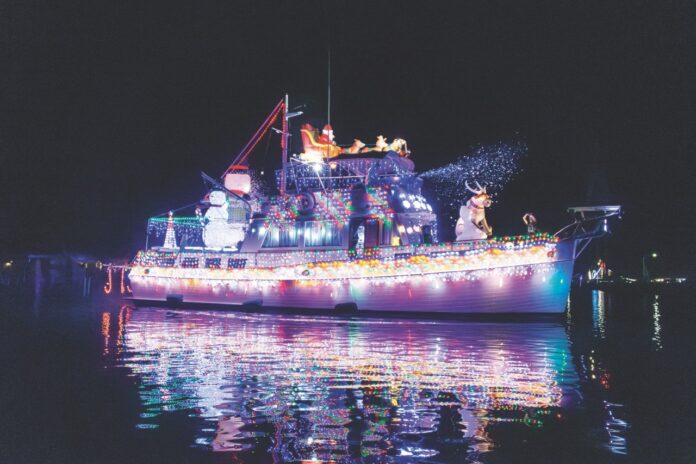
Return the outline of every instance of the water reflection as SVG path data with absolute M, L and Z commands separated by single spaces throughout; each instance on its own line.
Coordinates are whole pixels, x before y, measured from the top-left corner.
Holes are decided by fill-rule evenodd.
M 602 338 L 606 338 L 606 295 L 604 291 L 600 290 L 593 290 L 592 293 L 593 322 L 593 326 L 596 333 Z
M 661 318 L 660 306 L 659 295 L 654 295 L 654 300 L 652 306 L 653 332 L 652 341 L 653 341 L 655 350 L 658 351 L 662 349 L 662 337 L 661 335 L 662 327 L 660 322 Z
M 552 323 L 477 323 L 347 319 L 146 309 L 134 310 L 123 307 L 117 319 L 118 328 L 109 330 L 109 317 L 102 319 L 105 355 L 117 365 L 127 367 L 138 379 L 142 403 L 139 428 L 157 428 L 168 413 L 186 410 L 198 431 L 191 444 L 220 452 L 241 453 L 267 453 L 272 460 L 339 460 L 358 457 L 402 456 L 473 459 L 510 439 L 563 420 L 564 414 L 580 401 L 577 378 L 564 325 Z
M 623 405 L 604 401 L 605 409 L 607 416 L 605 428 L 609 438 L 608 447 L 612 453 L 623 455 L 627 454 L 627 442 L 625 437 L 628 427 L 628 423 L 624 420 L 617 416 L 623 412 Z
M 133 309 L 111 298 L 83 302 L 48 295 L 37 313 L 29 301 L 5 303 L 5 323 L 0 326 L 6 368 L 0 397 L 5 425 L 15 434 L 0 439 L 0 462 L 193 462 L 200 463 L 320 460 L 342 462 L 602 462 L 690 462 L 696 413 L 689 386 L 694 384 L 696 314 L 693 295 L 605 293 L 604 320 L 590 290 L 574 291 L 567 317 L 558 323 L 486 323 L 359 318 L 332 318 Z
M 613 454 L 624 455 L 628 453 L 627 433 L 629 425 L 625 418 L 624 405 L 613 399 L 612 388 L 613 378 L 606 361 L 606 342 L 610 339 L 612 334 L 608 329 L 607 321 L 610 315 L 606 310 L 611 307 L 611 296 L 602 290 L 593 290 L 591 294 L 592 312 L 591 320 L 592 324 L 591 330 L 592 334 L 584 333 L 582 319 L 572 322 L 568 317 L 568 326 L 575 331 L 575 355 L 579 362 L 579 372 L 584 394 L 583 403 L 588 410 L 596 409 L 600 412 L 596 415 L 603 420 L 603 431 L 589 429 L 600 438 L 595 444 L 604 447 Z

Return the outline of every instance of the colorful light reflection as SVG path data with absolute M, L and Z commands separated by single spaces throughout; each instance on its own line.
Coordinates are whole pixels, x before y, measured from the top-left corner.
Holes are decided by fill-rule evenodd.
M 194 441 L 195 445 L 230 452 L 267 451 L 279 460 L 342 460 L 353 454 L 376 457 L 384 455 L 433 456 L 450 436 L 466 442 L 472 454 L 486 451 L 490 426 L 497 424 L 527 428 L 541 427 L 574 395 L 577 379 L 569 354 L 568 342 L 563 326 L 551 323 L 463 323 L 368 319 L 360 320 L 297 316 L 157 310 L 146 309 L 129 312 L 130 319 L 119 318 L 125 327 L 118 343 L 121 351 L 117 361 L 140 379 L 140 395 L 144 409 L 139 427 L 154 428 L 165 413 L 185 410 L 201 421 L 200 434 Z M 440 445 L 432 444 L 432 437 L 438 437 Z

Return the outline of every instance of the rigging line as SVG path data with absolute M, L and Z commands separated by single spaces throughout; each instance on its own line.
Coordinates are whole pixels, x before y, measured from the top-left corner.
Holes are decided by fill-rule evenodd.
M 268 126 L 274 122 L 278 115 L 278 112 L 282 109 L 284 104 L 283 100 L 280 100 L 273 110 L 267 117 L 259 128 L 254 134 L 237 156 L 232 163 L 232 165 L 239 164 L 242 157 L 250 151 L 249 147 L 253 145 L 254 147 L 258 141 L 259 134 L 260 134 L 268 130 Z
M 235 162 L 233 165 L 238 164 L 244 163 L 254 149 L 263 138 L 263 136 L 267 133 L 270 128 L 275 122 L 280 113 L 278 111 L 273 118 L 269 122 L 258 138 L 256 140 L 252 147 L 245 153 L 241 160 Z
M 269 121 L 275 118 L 277 114 L 282 108 L 284 104 L 281 99 L 269 114 L 251 138 L 240 152 L 239 156 L 249 150 L 249 148 L 254 142 L 259 134 L 265 130 L 269 124 Z
M 332 26 L 333 22 L 328 20 L 330 16 L 330 6 L 324 2 L 322 2 L 322 14 L 324 22 L 326 25 L 326 36 L 327 58 L 327 123 L 330 127 L 331 121 L 331 60 Z
M 254 135 L 245 148 L 235 159 L 232 165 L 240 164 L 243 163 L 259 142 L 262 137 L 269 129 L 278 117 L 280 111 L 283 107 L 282 102 L 268 117 Z
M 163 213 L 161 213 L 151 217 L 150 219 L 152 219 L 164 216 L 168 216 L 168 215 L 170 211 L 173 213 L 177 212 L 190 207 L 200 204 L 200 201 L 198 201 L 193 203 L 185 205 L 175 209 L 169 210 Z
M 330 38 L 327 49 L 328 60 L 327 79 L 327 95 L 328 93 L 327 100 L 328 104 L 327 105 L 327 123 L 330 127 L 331 121 L 331 49 Z
M 272 135 L 272 133 L 268 132 L 267 131 L 268 137 L 266 137 L 266 143 L 264 152 L 262 160 L 262 166 L 265 166 L 265 163 L 268 156 L 268 153 L 270 149 L 270 143 Z
M 211 177 L 205 173 L 201 171 L 201 175 L 204 181 L 208 183 L 212 186 L 230 195 L 243 202 L 246 208 L 251 212 L 252 207 L 249 199 L 242 196 L 227 188 Z

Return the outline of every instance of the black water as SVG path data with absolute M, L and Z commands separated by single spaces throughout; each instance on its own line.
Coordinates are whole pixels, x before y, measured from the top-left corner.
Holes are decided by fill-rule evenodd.
M 47 294 L 37 302 L 27 297 L 1 297 L 0 463 L 193 463 L 333 461 L 338 462 L 696 462 L 696 316 L 693 297 L 619 294 L 584 291 L 574 293 L 566 316 L 553 321 L 465 321 L 360 317 L 341 317 L 133 308 L 114 298 L 82 298 Z

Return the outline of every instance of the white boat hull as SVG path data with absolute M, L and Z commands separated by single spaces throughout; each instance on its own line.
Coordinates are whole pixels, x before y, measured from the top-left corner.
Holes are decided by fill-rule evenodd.
M 401 312 L 505 314 L 510 313 L 561 313 L 565 310 L 573 271 L 572 247 L 562 246 L 560 256 L 547 262 L 486 269 L 472 269 L 454 273 L 435 273 L 411 275 L 380 279 L 339 279 L 311 280 L 301 279 L 252 281 L 167 278 L 143 275 L 130 278 L 134 298 L 141 301 L 231 305 L 257 305 L 273 307 L 330 310 L 338 306 L 349 307 L 353 305 L 360 311 L 397 311 Z

